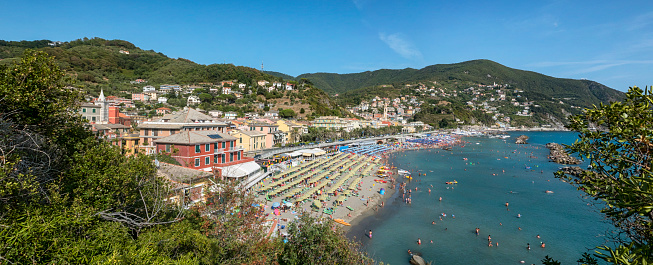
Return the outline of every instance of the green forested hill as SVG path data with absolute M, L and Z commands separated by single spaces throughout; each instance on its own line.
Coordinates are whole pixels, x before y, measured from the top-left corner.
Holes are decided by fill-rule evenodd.
M 0 41 L 0 65 L 6 65 L 16 61 L 23 56 L 25 49 L 41 50 L 55 57 L 56 63 L 72 78 L 75 87 L 83 88 L 87 93 L 97 96 L 102 88 L 106 95 L 120 96 L 129 98 L 131 93 L 142 91 L 142 86 L 168 84 L 190 85 L 204 83 L 220 84 L 219 81 L 234 80 L 247 85 L 245 89 L 233 88 L 244 95 L 239 99 L 232 95 L 221 95 L 209 94 L 207 89 L 198 89 L 195 94 L 203 99 L 199 107 L 205 110 L 235 111 L 239 113 L 264 111 L 256 103 L 263 103 L 276 109 L 286 109 L 295 111 L 297 117 L 328 115 L 340 115 L 344 113 L 326 93 L 308 84 L 303 84 L 294 91 L 279 90 L 270 92 L 257 86 L 257 80 L 284 81 L 284 78 L 297 85 L 293 77 L 274 72 L 266 73 L 253 68 L 228 64 L 218 64 L 202 65 L 183 58 L 174 59 L 152 50 L 143 50 L 128 41 L 118 40 L 107 40 L 99 38 L 85 38 L 67 42 L 54 43 L 48 40 L 28 41 Z M 187 94 L 182 95 L 168 95 L 170 104 L 177 107 L 185 106 Z M 147 83 L 131 84 L 135 79 L 145 79 Z M 141 109 L 139 113 L 143 113 L 147 110 L 151 113 L 154 109 Z
M 400 70 L 390 70 L 386 69 L 350 74 L 317 73 L 311 74 L 302 74 L 297 78 L 307 78 L 318 87 L 332 95 L 369 87 L 384 85 L 392 85 L 396 87 L 406 84 L 410 84 L 419 82 L 436 81 L 445 86 L 459 86 L 471 84 L 479 84 L 490 85 L 494 83 L 501 84 L 508 84 L 512 87 L 523 90 L 534 99 L 539 97 L 552 98 L 577 98 L 583 100 L 583 106 L 617 100 L 623 98 L 623 93 L 615 90 L 593 81 L 556 78 L 529 71 L 526 71 L 510 68 L 489 60 L 474 60 L 460 63 L 432 65 L 418 70 L 409 68 Z
M 230 64 L 220 64 L 202 65 L 183 58 L 174 59 L 151 50 L 143 50 L 129 42 L 121 40 L 107 40 L 99 38 L 88 39 L 84 38 L 52 46 L 48 45 L 48 40 L 14 42 L 10 41 L 0 41 L 0 63 L 11 62 L 20 57 L 26 48 L 41 50 L 55 57 L 61 68 L 76 77 L 81 83 L 76 84 L 87 87 L 90 91 L 99 90 L 100 87 L 110 91 L 115 90 L 128 90 L 133 87 L 128 81 L 139 79 L 147 79 L 149 85 L 168 84 L 191 84 L 204 82 L 213 83 L 224 80 L 237 80 L 241 83 L 254 84 L 259 80 L 282 80 L 281 78 L 266 74 L 252 68 Z M 129 54 L 120 53 L 121 50 L 127 50 Z
M 270 71 L 263 71 L 263 73 L 271 75 L 277 77 L 283 78 L 285 80 L 295 80 L 295 77 L 282 73 L 278 72 Z

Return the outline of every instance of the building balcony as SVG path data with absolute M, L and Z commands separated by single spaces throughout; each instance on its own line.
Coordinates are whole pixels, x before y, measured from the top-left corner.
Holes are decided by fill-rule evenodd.
M 232 147 L 234 148 L 222 149 L 214 150 L 214 154 L 221 154 L 226 153 L 235 152 L 243 150 L 245 150 L 241 147 Z
M 222 163 L 217 163 L 213 164 L 213 167 L 225 167 L 234 165 L 242 163 L 250 162 L 251 161 L 255 161 L 254 158 L 248 157 L 242 157 L 241 160 L 233 161 Z

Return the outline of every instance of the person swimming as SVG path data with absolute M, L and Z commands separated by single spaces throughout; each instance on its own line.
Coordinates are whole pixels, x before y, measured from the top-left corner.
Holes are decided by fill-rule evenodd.
M 545 248 L 545 243 L 541 242 L 541 248 Z
M 422 239 L 418 238 L 417 243 L 419 245 L 421 245 L 421 240 Z
M 527 250 L 530 250 L 531 249 L 530 244 L 531 243 L 527 243 Z

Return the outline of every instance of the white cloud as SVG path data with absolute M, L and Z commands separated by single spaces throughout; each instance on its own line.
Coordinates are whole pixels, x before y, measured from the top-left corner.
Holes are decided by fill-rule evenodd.
M 387 35 L 384 33 L 379 33 L 379 38 L 390 47 L 390 48 L 403 57 L 407 59 L 422 59 L 422 54 L 414 45 L 404 38 L 398 33 Z
M 352 0 L 353 4 L 360 10 L 364 8 L 363 7 L 370 1 L 368 0 Z

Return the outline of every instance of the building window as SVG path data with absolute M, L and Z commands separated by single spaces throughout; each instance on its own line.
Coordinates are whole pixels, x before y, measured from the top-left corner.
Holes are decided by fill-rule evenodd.
M 233 153 L 230 153 L 230 161 L 229 159 L 230 162 L 234 160 L 234 156 Z
M 96 108 L 92 109 L 92 113 L 96 113 L 96 109 L 94 109 Z
M 263 127 L 262 128 L 261 126 L 260 131 L 263 131 Z
M 195 153 L 200 153 L 201 151 L 200 145 L 196 145 L 195 148 Z
M 230 141 L 230 148 L 233 148 L 234 146 L 234 141 Z
M 214 164 L 217 164 L 218 162 L 218 155 L 214 155 Z
M 149 136 L 149 130 L 148 129 L 144 129 L 144 136 Z
M 170 151 L 171 153 L 171 145 L 170 144 L 166 144 L 165 147 L 165 151 L 169 153 Z
M 223 154 L 221 156 L 221 162 L 223 163 L 227 162 L 224 160 L 226 160 L 226 156 L 227 155 Z
M 210 150 L 210 144 L 205 144 L 205 152 L 209 152 Z
M 195 167 L 199 167 L 200 165 L 200 160 L 201 159 L 197 158 L 195 160 Z
M 214 143 L 214 151 L 218 151 L 218 143 Z
M 240 160 L 241 160 L 241 152 L 237 152 L 237 159 Z
M 222 149 L 225 149 L 226 147 L 226 142 L 222 142 Z
M 158 136 L 158 130 L 154 129 L 153 130 L 153 136 Z
M 83 108 L 82 111 L 84 113 L 86 113 L 86 108 Z
M 238 142 L 242 144 L 242 138 L 240 138 L 240 142 Z
M 96 117 L 94 115 L 92 118 L 93 123 L 94 122 L 96 121 Z
M 210 163 L 210 156 L 206 156 L 208 157 L 205 157 L 205 165 L 209 165 Z

